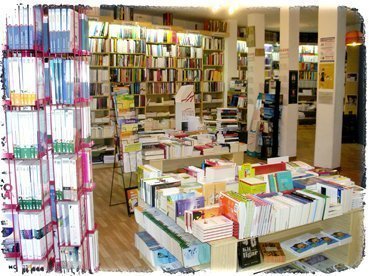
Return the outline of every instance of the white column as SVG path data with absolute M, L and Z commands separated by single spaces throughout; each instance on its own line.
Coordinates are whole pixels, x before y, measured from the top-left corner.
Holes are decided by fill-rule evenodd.
M 237 66 L 237 20 L 231 19 L 233 20 L 227 20 L 227 31 L 229 34 L 229 36 L 225 38 L 224 61 L 223 79 L 225 83 L 224 98 L 224 106 L 227 106 L 227 96 L 229 88 L 229 83 L 232 77 L 238 77 Z
M 265 34 L 265 14 L 248 14 L 248 27 L 253 26 L 255 27 L 255 46 L 253 47 L 248 46 L 248 62 L 247 66 L 248 70 L 248 81 L 247 96 L 248 100 L 247 111 L 247 128 L 250 129 L 251 121 L 254 110 L 257 97 L 259 92 L 264 92 L 264 84 L 265 76 L 264 78 L 265 60 L 264 52 Z
M 282 7 L 280 10 L 280 69 L 281 93 L 283 96 L 283 101 L 281 118 L 280 123 L 280 138 L 279 145 L 280 143 L 279 155 L 282 156 L 296 157 L 297 141 L 298 109 L 298 104 L 291 99 L 289 99 L 289 74 L 290 70 L 294 70 L 298 72 L 298 59 L 300 11 L 300 7 Z M 298 90 L 296 90 L 296 101 Z
M 341 150 L 342 126 L 344 88 L 345 48 L 346 20 L 346 12 L 344 7 L 332 8 L 324 7 L 319 7 L 318 20 L 318 50 L 319 54 L 318 73 L 316 129 L 314 165 L 320 167 L 335 168 L 340 166 Z M 324 81 L 320 81 L 323 76 Z

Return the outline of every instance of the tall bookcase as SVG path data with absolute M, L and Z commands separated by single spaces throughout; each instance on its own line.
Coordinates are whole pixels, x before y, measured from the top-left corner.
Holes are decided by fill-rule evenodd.
M 299 118 L 299 124 L 315 124 L 316 118 L 316 104 L 317 82 L 318 50 L 318 45 L 299 45 L 299 90 L 298 97 L 299 111 L 301 115 Z
M 203 36 L 203 70 L 202 105 L 201 109 L 202 111 L 201 115 L 203 119 L 210 120 L 215 120 L 217 111 L 216 110 L 217 107 L 222 107 L 223 105 L 224 86 L 223 77 L 224 53 L 224 41 L 223 37 L 215 36 Z
M 109 26 L 109 22 L 103 22 L 89 21 L 90 69 L 90 96 L 92 97 L 91 106 L 91 117 L 92 139 L 95 145 L 93 150 L 94 158 L 103 163 L 104 154 L 108 153 L 112 154 L 114 150 L 114 124 L 111 119 L 111 115 L 110 82 L 110 73 L 109 69 L 110 65 L 110 40 L 108 36 Z
M 135 107 L 138 111 L 138 118 L 141 122 L 140 129 L 151 131 L 175 128 L 175 109 L 174 96 L 182 85 L 194 84 L 196 115 L 203 117 L 207 116 L 215 120 L 216 116 L 216 108 L 223 106 L 224 84 L 223 79 L 224 51 L 224 38 L 228 35 L 225 33 L 193 30 L 188 30 L 175 26 L 159 26 L 144 22 L 133 22 L 114 20 L 107 22 L 97 20 L 91 21 L 90 26 L 95 26 L 96 31 L 91 31 L 90 41 L 94 43 L 91 47 L 92 55 L 103 56 L 93 61 L 99 66 L 105 56 L 109 61 L 109 66 L 102 68 L 92 68 L 92 70 L 109 71 L 109 83 L 111 92 L 116 92 L 122 89 L 129 89 L 129 93 L 135 95 Z M 95 86 L 91 86 L 91 94 L 95 95 Z M 134 79 L 121 78 L 124 75 Z M 106 117 L 103 123 L 108 125 Z
M 163 29 L 149 28 L 147 29 L 146 38 L 146 56 L 148 65 L 147 68 L 147 91 L 146 114 L 146 118 L 156 119 L 159 121 L 158 126 L 154 125 L 150 130 L 165 129 L 169 129 L 174 128 L 174 122 L 171 123 L 174 117 L 174 102 L 173 97 L 176 93 L 176 79 L 177 71 L 176 67 L 177 47 L 177 32 L 169 27 Z
M 202 78 L 203 62 L 202 35 L 194 33 L 178 33 L 178 45 L 177 68 L 177 75 L 176 90 L 177 92 L 182 85 L 194 85 L 195 101 L 195 112 L 197 116 L 201 116 L 201 84 Z
M 54 270 L 63 272 L 98 271 L 98 236 L 93 214 L 93 190 L 95 186 L 92 179 L 91 160 L 91 138 L 90 115 L 88 42 L 87 38 L 88 28 L 86 9 L 81 6 L 28 6 L 19 5 L 14 14 L 8 16 L 6 49 L 4 53 L 4 80 L 5 92 L 3 105 L 6 119 L 6 152 L 3 156 L 8 164 L 7 180 L 8 194 L 1 209 L 7 219 L 6 223 L 9 234 L 6 241 L 5 259 L 11 263 L 10 267 L 19 272 L 48 271 Z M 60 17 L 66 19 L 61 25 Z

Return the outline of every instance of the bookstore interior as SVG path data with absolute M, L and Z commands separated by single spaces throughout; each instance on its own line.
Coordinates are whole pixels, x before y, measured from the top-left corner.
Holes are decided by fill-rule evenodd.
M 39 5 L 15 4 L 1 21 L 2 32 L 1 191 L 1 271 L 24 273 L 42 272 L 77 273 L 96 273 L 107 271 L 190 273 L 216 271 L 258 273 L 332 273 L 361 267 L 364 258 L 365 134 L 365 67 L 364 20 L 357 9 L 345 7 L 283 7 L 265 8 L 234 7 L 231 0 L 218 7 L 180 7 L 101 5 L 94 7 L 79 5 Z

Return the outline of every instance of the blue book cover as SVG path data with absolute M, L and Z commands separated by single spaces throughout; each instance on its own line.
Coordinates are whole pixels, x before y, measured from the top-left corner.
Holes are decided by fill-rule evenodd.
M 7 41 L 9 49 L 14 49 L 14 39 L 13 41 L 14 35 L 14 27 L 10 25 L 7 25 Z
M 66 84 L 67 76 L 67 67 L 66 69 L 67 64 L 67 60 L 62 59 L 62 72 L 61 87 L 63 103 L 66 104 L 70 104 L 69 99 L 70 101 L 67 89 L 67 82 Z
M 50 97 L 50 67 L 50 61 L 49 63 L 45 62 L 44 69 L 44 85 L 45 93 L 45 97 Z
M 14 38 L 13 38 L 14 40 L 14 48 L 12 49 L 20 49 L 20 26 L 15 25 L 14 27 L 13 25 L 14 30 L 13 28 Z
M 309 244 L 312 248 L 316 248 L 325 244 L 326 244 L 326 243 L 323 238 L 316 236 L 312 236 L 312 237 L 305 241 L 305 243 Z
M 275 174 L 278 187 L 278 189 L 281 193 L 281 191 L 293 190 L 294 188 L 292 179 L 292 175 L 290 171 L 281 171 L 283 172 L 278 172 Z
M 268 176 L 269 188 L 270 192 L 277 192 L 277 188 L 275 179 L 274 175 L 270 174 Z

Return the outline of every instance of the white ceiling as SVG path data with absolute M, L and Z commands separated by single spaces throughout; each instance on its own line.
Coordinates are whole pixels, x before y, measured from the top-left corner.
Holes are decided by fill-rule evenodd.
M 134 7 L 135 12 L 139 13 L 162 16 L 162 13 L 169 12 L 173 13 L 173 17 L 177 19 L 182 19 L 192 21 L 198 21 L 202 22 L 204 18 L 213 19 L 236 19 L 239 26 L 247 26 L 247 15 L 251 13 L 261 13 L 265 14 L 265 26 L 267 30 L 275 31 L 279 31 L 279 8 L 275 7 L 265 8 L 267 7 L 253 8 L 242 8 L 236 11 L 233 15 L 229 15 L 226 9 L 219 10 L 218 12 L 214 13 L 208 8 L 204 7 L 166 7 L 148 6 L 144 7 L 140 6 L 138 7 Z M 317 32 L 318 26 L 318 6 L 312 6 L 308 7 L 300 7 L 300 32 Z M 347 9 L 347 26 L 356 25 L 360 25 L 362 19 L 359 13 L 353 10 Z

